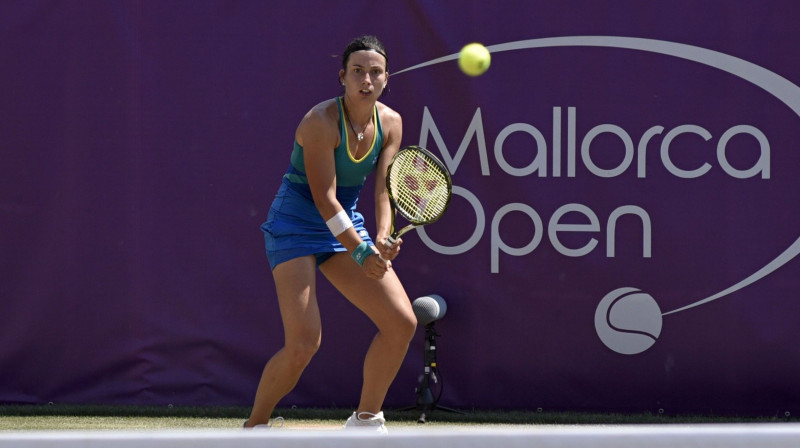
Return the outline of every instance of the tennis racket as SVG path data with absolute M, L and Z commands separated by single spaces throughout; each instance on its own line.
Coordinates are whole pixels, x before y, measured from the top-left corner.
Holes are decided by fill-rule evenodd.
M 450 174 L 444 164 L 428 150 L 418 146 L 407 146 L 400 149 L 391 160 L 387 172 L 386 183 L 392 211 L 392 233 L 386 242 L 390 246 L 394 245 L 401 236 L 417 227 L 433 223 L 439 219 L 445 212 L 450 202 L 452 187 L 452 182 Z M 395 218 L 398 213 L 411 223 L 399 230 L 395 229 Z

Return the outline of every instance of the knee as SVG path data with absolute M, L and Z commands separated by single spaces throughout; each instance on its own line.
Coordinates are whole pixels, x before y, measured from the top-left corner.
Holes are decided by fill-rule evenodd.
M 408 343 L 410 342 L 415 334 L 418 323 L 416 318 L 412 313 L 408 318 L 405 324 L 405 329 Z
M 285 345 L 284 349 L 287 355 L 289 361 L 294 368 L 302 369 L 306 367 L 318 350 L 320 346 L 320 338 L 309 338 L 306 339 L 289 342 Z
M 412 314 L 408 315 L 403 315 L 399 317 L 392 323 L 391 332 L 392 338 L 399 343 L 406 344 L 410 343 L 416 331 L 417 323 L 416 317 Z

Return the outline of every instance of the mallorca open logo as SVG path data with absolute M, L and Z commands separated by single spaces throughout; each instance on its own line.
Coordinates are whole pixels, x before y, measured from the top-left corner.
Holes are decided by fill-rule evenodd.
M 564 121 L 562 108 L 557 106 L 553 108 L 553 137 L 549 144 L 544 134 L 535 126 L 523 123 L 512 123 L 499 133 L 494 144 L 494 157 L 501 169 L 509 176 L 574 177 L 577 162 L 596 177 L 611 178 L 634 170 L 641 179 L 646 176 L 645 150 L 658 151 L 662 168 L 678 179 L 695 179 L 704 175 L 712 168 L 708 164 L 687 168 L 675 163 L 670 144 L 680 135 L 690 134 L 716 145 L 716 163 L 728 176 L 739 179 L 758 178 L 768 180 L 771 175 L 771 150 L 768 136 L 757 127 L 745 124 L 734 125 L 716 137 L 700 125 L 686 124 L 667 129 L 662 126 L 652 126 L 637 139 L 621 127 L 611 124 L 600 124 L 581 136 L 575 134 L 575 107 L 567 107 Z M 656 297 L 621 278 L 617 288 L 599 293 L 594 319 L 595 332 L 605 346 L 617 353 L 629 355 L 641 353 L 653 346 L 661 334 L 664 317 L 700 306 L 740 290 L 764 278 L 792 260 L 800 253 L 800 236 L 791 245 L 763 262 L 761 267 L 733 284 L 720 285 L 719 292 L 706 297 L 696 297 L 690 304 L 664 312 Z M 800 87 L 777 74 L 753 63 L 713 50 L 668 41 L 612 36 L 567 36 L 527 40 L 487 46 L 491 53 L 551 47 L 598 47 L 640 51 L 670 56 L 727 72 L 763 90 L 790 108 L 800 118 Z M 590 208 L 580 204 L 566 204 L 552 215 L 546 225 L 537 212 L 525 204 L 513 203 L 502 207 L 491 219 L 490 272 L 500 273 L 500 254 L 519 257 L 533 251 L 547 234 L 552 246 L 563 255 L 571 257 L 582 256 L 594 249 L 598 242 L 592 238 L 584 247 L 570 248 L 560 242 L 558 235 L 571 231 L 584 232 L 590 225 L 595 232 L 599 230 L 598 217 Z M 435 119 L 426 107 L 423 116 L 420 146 L 428 146 L 428 139 L 433 140 L 450 172 L 455 173 L 470 141 L 478 140 L 482 172 L 488 176 L 487 152 L 480 109 L 476 110 L 458 149 L 446 143 L 438 130 Z M 448 246 L 438 244 L 421 228 L 417 231 L 427 246 L 438 253 L 454 255 L 470 251 L 483 238 L 487 219 L 480 198 L 465 188 L 454 186 L 453 194 L 467 200 L 474 211 L 477 224 L 470 237 L 460 244 Z M 607 254 L 613 258 L 614 244 L 614 225 L 623 216 L 633 216 L 642 226 L 642 258 L 651 257 L 652 219 L 644 208 L 633 205 L 623 205 L 614 210 L 607 222 Z M 536 231 L 530 242 L 522 247 L 513 247 L 504 241 L 498 231 L 500 219 L 512 211 L 529 215 Z M 534 140 L 537 155 L 528 166 L 518 167 L 505 161 L 502 142 L 512 133 L 526 133 Z M 618 139 L 624 149 L 624 156 L 617 166 L 602 168 L 592 160 L 592 142 L 604 134 Z M 732 139 L 742 135 L 755 140 L 759 155 L 752 165 L 743 169 L 735 167 L 728 159 L 727 146 Z M 560 218 L 569 213 L 581 213 L 589 223 L 581 227 L 562 222 Z M 452 54 L 399 71 L 395 74 L 457 59 L 458 54 Z M 562 132 L 569 143 L 563 149 L 560 141 Z M 561 161 L 565 161 L 566 169 L 561 171 Z

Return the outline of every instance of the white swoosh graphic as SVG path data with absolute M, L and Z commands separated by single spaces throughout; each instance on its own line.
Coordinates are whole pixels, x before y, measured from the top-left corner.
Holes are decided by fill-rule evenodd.
M 515 50 L 552 47 L 605 47 L 630 49 L 662 54 L 692 61 L 728 72 L 761 88 L 785 104 L 800 118 L 800 87 L 781 76 L 756 64 L 719 52 L 695 46 L 666 41 L 641 38 L 610 36 L 566 36 L 525 40 L 487 46 L 488 50 L 492 53 Z M 777 257 L 766 265 L 743 280 L 720 292 L 691 304 L 662 314 L 664 315 L 675 313 L 707 303 L 739 290 L 767 276 L 800 254 L 800 236 L 799 238 Z M 457 59 L 459 53 L 455 53 L 394 72 L 393 75 Z

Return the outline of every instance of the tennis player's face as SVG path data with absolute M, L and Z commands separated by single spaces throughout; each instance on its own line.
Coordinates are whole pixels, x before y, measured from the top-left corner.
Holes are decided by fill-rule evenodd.
M 340 72 L 347 92 L 351 94 L 356 93 L 365 98 L 371 98 L 375 100 L 380 96 L 388 81 L 388 73 L 385 69 L 386 65 L 386 61 L 384 57 L 375 51 L 357 51 L 350 54 L 348 59 L 346 72 L 343 70 Z

